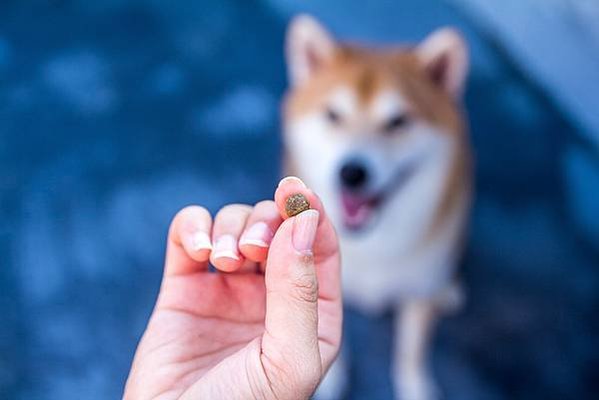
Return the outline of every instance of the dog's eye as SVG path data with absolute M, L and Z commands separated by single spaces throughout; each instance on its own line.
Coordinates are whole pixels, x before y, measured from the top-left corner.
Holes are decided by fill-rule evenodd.
M 329 107 L 326 110 L 326 119 L 332 124 L 336 125 L 340 123 L 341 121 L 341 117 L 339 113 L 333 109 Z
M 398 129 L 403 128 L 409 124 L 410 120 L 407 114 L 398 114 L 393 116 L 385 123 L 383 128 L 386 133 L 392 133 Z

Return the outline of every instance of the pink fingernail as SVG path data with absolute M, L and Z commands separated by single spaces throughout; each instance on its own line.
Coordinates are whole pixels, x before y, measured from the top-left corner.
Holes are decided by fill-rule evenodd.
M 278 185 L 279 187 L 285 183 L 290 182 L 295 182 L 299 184 L 301 186 L 305 188 L 306 188 L 306 186 L 304 182 L 299 178 L 295 176 L 289 176 L 285 177 L 280 181 Z
M 242 236 L 239 242 L 240 245 L 252 245 L 260 247 L 268 247 L 274 235 L 272 231 L 266 223 L 262 222 L 257 222 L 250 227 Z
M 318 224 L 319 214 L 317 210 L 311 209 L 302 212 L 294 217 L 292 236 L 292 242 L 295 249 L 300 252 L 311 252 L 314 242 Z
M 217 239 L 214 245 L 213 258 L 220 258 L 224 257 L 229 258 L 236 260 L 240 260 L 237 248 L 237 242 L 234 236 L 226 234 L 217 238 Z
M 192 250 L 196 251 L 207 250 L 212 249 L 212 245 L 209 237 L 207 233 L 203 231 L 196 231 L 191 237 L 191 242 Z

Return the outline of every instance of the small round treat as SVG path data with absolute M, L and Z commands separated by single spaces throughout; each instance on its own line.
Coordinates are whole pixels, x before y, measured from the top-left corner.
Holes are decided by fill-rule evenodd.
M 290 217 L 294 216 L 306 210 L 310 209 L 310 204 L 304 195 L 300 193 L 298 193 L 288 197 L 286 201 L 285 208 L 286 214 Z

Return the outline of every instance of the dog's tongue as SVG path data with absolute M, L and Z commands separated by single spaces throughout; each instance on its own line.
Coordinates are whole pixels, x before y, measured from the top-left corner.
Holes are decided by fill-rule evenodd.
M 369 198 L 366 197 L 348 193 L 342 193 L 341 195 L 344 223 L 348 228 L 355 229 L 362 227 L 367 221 L 371 213 L 372 206 Z

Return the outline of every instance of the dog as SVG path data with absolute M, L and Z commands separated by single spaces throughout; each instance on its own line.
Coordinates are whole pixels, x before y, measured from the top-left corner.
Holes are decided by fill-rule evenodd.
M 459 306 L 463 294 L 456 274 L 471 202 L 472 172 L 471 149 L 461 99 L 468 70 L 468 50 L 462 35 L 450 28 L 440 28 L 415 46 L 378 48 L 339 43 L 314 17 L 299 15 L 289 25 L 286 41 L 286 56 L 289 84 L 282 106 L 284 173 L 299 177 L 320 196 L 339 234 L 342 256 L 344 303 L 372 316 L 394 311 L 394 339 L 391 376 L 397 398 L 404 400 L 431 400 L 440 395 L 429 368 L 428 350 L 435 323 L 444 313 Z M 332 367 L 317 393 L 320 398 L 334 398 L 342 393 L 345 368 L 343 357 Z

